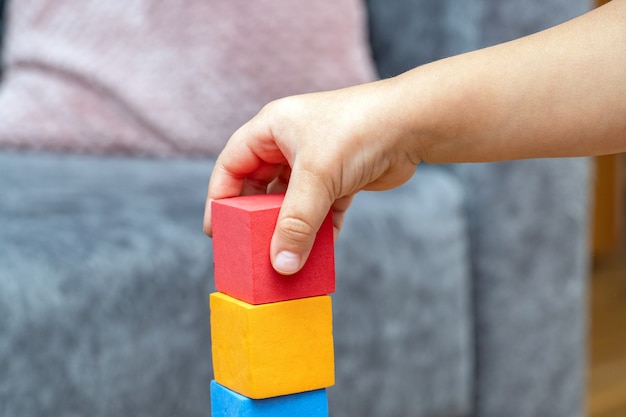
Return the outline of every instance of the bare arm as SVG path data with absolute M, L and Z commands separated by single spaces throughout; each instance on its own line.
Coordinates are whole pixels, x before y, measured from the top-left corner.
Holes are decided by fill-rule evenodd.
M 210 181 L 207 201 L 245 194 L 288 190 L 272 241 L 270 256 L 276 269 L 286 275 L 299 270 L 308 256 L 316 232 L 329 209 L 333 208 L 335 228 L 338 232 L 353 195 L 362 189 L 383 190 L 395 187 L 409 180 L 420 160 L 432 163 L 507 160 L 524 158 L 593 155 L 626 151 L 626 0 L 615 0 L 606 6 L 557 27 L 507 43 L 425 65 L 394 78 L 335 91 L 290 97 L 271 103 L 234 134 L 218 159 Z M 211 235 L 210 208 L 208 203 L 205 215 L 205 231 Z
M 579 18 L 545 31 L 504 44 L 444 60 L 406 73 L 398 81 L 424 86 L 409 90 L 415 94 L 421 89 L 431 96 L 432 106 L 421 121 L 432 120 L 431 133 L 423 136 L 421 159 L 431 162 L 484 161 L 544 157 L 593 155 L 626 151 L 626 13 L 626 1 L 616 0 Z M 416 124 L 415 133 L 424 127 Z

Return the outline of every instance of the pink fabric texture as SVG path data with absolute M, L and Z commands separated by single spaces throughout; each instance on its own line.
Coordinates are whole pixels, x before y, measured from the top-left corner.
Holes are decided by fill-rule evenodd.
M 251 117 L 268 101 L 287 95 L 338 88 L 372 80 L 374 76 L 367 40 L 364 8 L 360 0 L 195 0 L 181 1 L 147 0 L 112 1 L 90 0 L 21 0 L 9 2 L 7 35 L 4 60 L 4 79 L 0 87 L 0 146 L 17 148 L 153 155 L 184 155 L 215 156 L 235 129 Z

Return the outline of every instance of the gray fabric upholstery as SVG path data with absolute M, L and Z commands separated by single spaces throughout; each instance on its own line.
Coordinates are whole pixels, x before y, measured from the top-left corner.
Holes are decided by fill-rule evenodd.
M 372 53 L 381 77 L 393 76 L 425 63 L 446 57 L 506 41 L 544 29 L 579 15 L 588 10 L 591 3 L 587 0 L 441 0 L 436 2 L 427 0 L 367 0 L 369 14 L 370 40 Z
M 209 414 L 209 382 L 212 377 L 207 296 L 212 289 L 212 257 L 210 241 L 201 231 L 203 200 L 212 162 L 204 160 L 156 160 L 0 152 L 0 221 L 3 226 L 0 243 L 0 368 L 7 371 L 0 380 L 0 415 L 54 416 L 205 416 Z M 333 416 L 369 415 L 445 417 L 467 415 L 470 407 L 472 342 L 469 298 L 466 230 L 461 184 L 451 173 L 432 167 L 421 170 L 408 185 L 388 193 L 358 195 L 336 248 L 337 288 L 334 301 L 337 385 L 328 391 Z
M 207 415 L 211 363 L 207 295 L 210 291 L 212 262 L 210 240 L 200 231 L 206 185 L 212 164 L 202 161 L 158 161 L 1 153 L 0 158 L 0 187 L 3 196 L 0 202 L 0 341 L 0 416 L 196 416 Z
M 582 417 L 584 413 L 587 326 L 588 222 L 589 161 L 585 159 L 524 160 L 511 163 L 463 165 L 454 167 L 465 184 L 472 270 L 473 297 L 476 343 L 475 416 L 485 417 L 510 416 L 559 416 Z
M 498 164 L 473 164 L 451 167 L 463 183 L 466 197 L 472 267 L 473 306 L 475 325 L 475 367 L 473 415 L 482 417 L 511 416 L 582 416 L 583 410 L 585 357 L 587 252 L 588 161 L 584 159 L 527 161 Z M 591 6 L 587 0 L 565 1 L 482 0 L 478 1 L 448 0 L 432 3 L 425 0 L 369 0 L 372 51 L 381 76 L 392 76 L 426 62 L 516 38 L 554 25 L 583 13 Z
M 4 0 L 0 0 L 0 80 L 1 82 L 3 71 L 3 61 L 2 56 L 3 58 L 4 35 L 6 25 L 5 22 L 4 14 L 5 2 Z
M 337 355 L 337 387 L 330 390 L 331 414 L 337 416 L 465 416 L 471 405 L 472 345 L 469 277 L 465 215 L 463 211 L 463 192 L 458 179 L 432 166 L 418 171 L 413 180 L 399 189 L 383 193 L 361 193 L 356 198 L 337 245 L 337 291 L 334 297 L 336 351 Z

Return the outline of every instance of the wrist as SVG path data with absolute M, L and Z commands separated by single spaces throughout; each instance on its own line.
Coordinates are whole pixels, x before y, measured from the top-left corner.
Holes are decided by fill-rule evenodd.
M 434 92 L 432 79 L 427 68 L 419 67 L 401 75 L 385 80 L 389 86 L 388 111 L 387 120 L 391 120 L 394 127 L 397 143 L 396 147 L 411 161 L 416 164 L 420 162 L 431 162 L 436 156 L 437 144 L 442 142 L 440 138 L 445 134 L 441 128 L 442 124 L 437 122 L 440 117 L 434 101 Z

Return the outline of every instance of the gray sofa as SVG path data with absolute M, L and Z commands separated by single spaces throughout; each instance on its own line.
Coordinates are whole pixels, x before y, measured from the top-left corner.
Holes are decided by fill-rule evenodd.
M 328 391 L 332 416 L 499 417 L 575 417 L 584 415 L 588 198 L 589 163 L 584 158 L 449 166 L 420 166 L 414 178 L 402 188 L 383 193 L 359 193 L 336 246 L 337 291 L 333 296 L 337 383 Z M 158 159 L 0 150 L 0 416 L 210 416 L 209 383 L 212 377 L 207 294 L 213 291 L 211 242 L 201 231 L 203 203 L 212 163 L 211 159 Z M 370 0 L 371 46 L 383 77 L 423 62 L 527 33 L 582 12 L 587 2 L 397 1 Z

